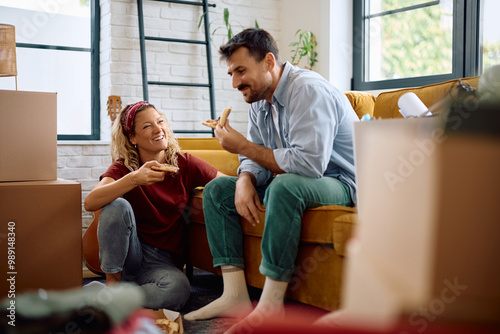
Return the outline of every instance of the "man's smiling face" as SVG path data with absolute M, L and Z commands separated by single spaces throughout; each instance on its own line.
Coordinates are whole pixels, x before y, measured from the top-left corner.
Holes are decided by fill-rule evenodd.
M 257 62 L 246 47 L 239 47 L 229 58 L 226 62 L 228 73 L 232 78 L 232 86 L 241 91 L 246 102 L 250 103 L 265 99 L 270 99 L 273 93 L 271 87 L 272 79 L 271 74 L 268 70 L 268 65 L 264 58 L 261 62 Z

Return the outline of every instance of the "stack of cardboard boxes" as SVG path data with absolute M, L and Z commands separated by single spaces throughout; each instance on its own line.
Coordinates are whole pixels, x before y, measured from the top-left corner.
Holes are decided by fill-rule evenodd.
M 57 93 L 49 93 L 0 90 L 0 278 L 0 298 L 8 297 L 14 300 L 16 294 L 39 289 L 58 290 L 81 286 L 82 282 L 81 231 L 81 184 L 57 178 Z

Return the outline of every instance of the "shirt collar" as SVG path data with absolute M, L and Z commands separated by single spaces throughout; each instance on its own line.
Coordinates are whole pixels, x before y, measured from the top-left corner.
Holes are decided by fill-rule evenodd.
M 277 103 L 282 107 L 284 106 L 284 102 L 286 91 L 286 89 L 288 85 L 288 81 L 289 73 L 293 66 L 288 62 L 285 62 L 283 71 L 277 86 L 273 94 L 273 103 Z

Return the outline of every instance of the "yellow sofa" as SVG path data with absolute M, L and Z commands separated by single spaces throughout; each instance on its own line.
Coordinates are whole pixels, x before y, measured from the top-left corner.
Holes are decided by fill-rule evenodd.
M 301 238 L 295 273 L 290 283 L 286 296 L 294 300 L 327 310 L 333 310 L 339 308 L 341 301 L 342 271 L 346 253 L 346 243 L 352 233 L 357 217 L 356 208 L 333 205 L 306 210 L 303 219 Z M 382 93 L 377 96 L 363 92 L 349 92 L 345 93 L 359 117 L 368 114 L 376 118 L 390 118 L 401 117 L 397 103 L 400 96 L 407 92 L 413 92 L 429 107 L 444 99 L 452 87 L 457 84 L 459 80 L 452 80 L 447 82 L 415 88 L 404 89 Z M 187 264 L 212 272 L 219 273 L 218 268 L 213 268 L 212 259 L 206 236 L 202 206 L 202 195 L 203 189 L 199 188 L 194 192 L 189 206 L 191 210 L 186 214 L 189 220 L 188 231 Z M 182 149 L 205 160 L 227 175 L 235 175 L 239 163 L 237 155 L 224 151 L 215 138 L 178 138 Z M 255 227 L 243 221 L 242 225 L 245 236 L 244 243 L 244 252 L 247 284 L 262 289 L 265 280 L 258 270 L 261 260 L 260 243 L 265 222 L 263 213 L 260 218 L 263 223 Z M 478 78 L 464 78 L 463 82 L 477 88 Z

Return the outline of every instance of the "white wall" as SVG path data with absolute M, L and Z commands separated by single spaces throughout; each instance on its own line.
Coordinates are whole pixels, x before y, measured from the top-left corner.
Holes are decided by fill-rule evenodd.
M 331 17 L 330 24 L 330 41 L 329 45 L 330 51 L 330 81 L 343 91 L 347 91 L 351 89 L 351 83 L 353 63 L 353 8 L 352 1 L 338 0 L 330 0 L 331 5 L 329 13 Z
M 291 57 L 289 43 L 297 40 L 295 33 L 299 29 L 312 31 L 317 37 L 318 45 L 318 62 L 312 68 L 343 91 L 350 90 L 352 71 L 352 1 L 340 0 L 283 0 L 281 27 L 282 33 L 280 47 L 283 59 L 290 61 Z M 306 65 L 301 62 L 300 67 Z
M 306 1 L 298 0 L 287 0 L 283 2 L 281 25 L 282 38 L 279 44 L 281 54 L 284 61 L 291 61 L 291 49 L 288 45 L 292 42 L 298 41 L 298 37 L 295 34 L 299 29 L 313 32 L 316 35 L 318 44 L 318 62 L 314 65 L 313 70 L 319 73 L 328 80 L 329 78 L 329 52 L 328 41 L 330 37 L 328 14 L 330 4 L 330 0 L 310 0 Z M 299 66 L 304 68 L 307 64 L 307 60 L 302 60 Z

